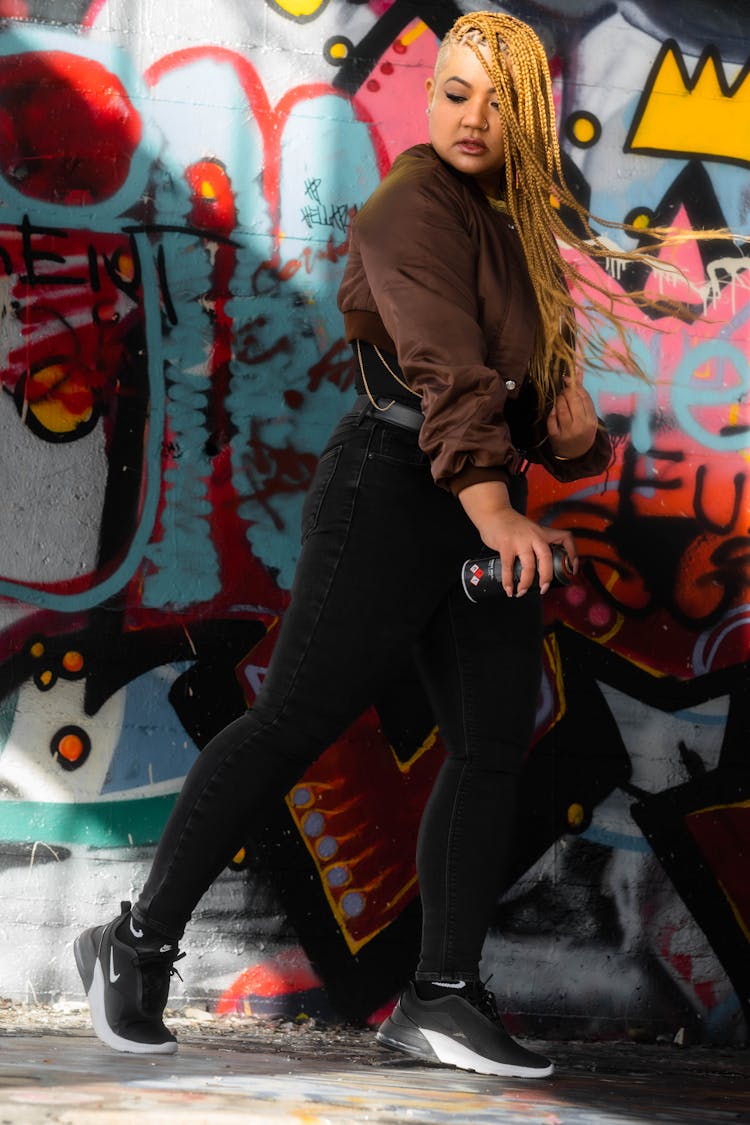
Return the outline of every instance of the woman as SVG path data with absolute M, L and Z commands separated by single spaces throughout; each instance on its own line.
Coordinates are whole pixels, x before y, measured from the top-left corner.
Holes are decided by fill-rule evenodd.
M 270 801 L 280 799 L 323 750 L 370 704 L 380 677 L 406 648 L 412 649 L 448 751 L 420 825 L 417 861 L 424 920 L 421 955 L 415 976 L 377 1035 L 382 1043 L 416 1056 L 490 1074 L 537 1077 L 552 1073 L 550 1061 L 522 1047 L 506 1033 L 478 973 L 484 936 L 502 883 L 512 827 L 519 769 L 532 735 L 541 666 L 541 598 L 553 580 L 552 546 L 564 549 L 575 571 L 576 551 L 572 533 L 541 526 L 525 517 L 527 459 L 540 463 L 561 480 L 600 473 L 608 463 L 611 446 L 577 373 L 574 310 L 554 236 L 563 223 L 550 204 L 550 190 L 569 203 L 560 175 L 549 76 L 541 45 L 527 25 L 503 15 L 479 13 L 459 19 L 439 53 L 435 75 L 426 82 L 431 142 L 404 153 L 355 221 L 339 302 L 360 367 L 359 397 L 328 441 L 303 510 L 303 544 L 290 604 L 265 682 L 254 707 L 212 740 L 192 767 L 160 843 L 145 888 L 110 924 L 86 930 L 76 941 L 76 957 L 99 1036 L 114 1049 L 146 1053 L 175 1051 L 176 1041 L 161 1021 L 180 938 L 198 900 L 242 844 Z M 488 550 L 500 553 L 505 596 L 472 605 L 459 585 L 461 563 Z M 516 587 L 511 569 L 516 558 L 523 566 Z

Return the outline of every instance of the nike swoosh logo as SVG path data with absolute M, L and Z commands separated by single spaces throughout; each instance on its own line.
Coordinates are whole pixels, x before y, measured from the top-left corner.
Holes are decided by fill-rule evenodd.
M 113 950 L 111 947 L 110 952 L 110 960 L 109 977 L 111 983 L 115 983 L 119 978 L 121 974 L 115 972 Z
M 129 925 L 132 935 L 137 938 L 141 938 L 143 935 L 143 930 L 138 930 L 134 927 L 133 922 L 132 916 L 130 916 L 129 921 Z
M 164 953 L 172 950 L 172 945 L 168 944 L 161 946 L 159 951 L 160 953 Z
M 454 989 L 463 989 L 466 985 L 465 981 L 462 980 L 458 982 L 434 982 L 435 987 Z

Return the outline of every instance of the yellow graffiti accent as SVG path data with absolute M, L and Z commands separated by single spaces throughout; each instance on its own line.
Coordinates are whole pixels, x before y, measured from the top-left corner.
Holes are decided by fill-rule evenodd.
M 424 740 L 411 756 L 406 760 L 400 759 L 393 747 L 389 745 L 396 767 L 403 773 L 408 773 L 416 761 L 428 750 L 436 743 L 438 728 L 434 727 Z
M 565 685 L 562 673 L 562 662 L 559 650 L 559 645 L 554 634 L 548 634 L 545 638 L 543 644 L 544 651 L 549 665 L 550 672 L 553 676 L 558 704 L 557 710 L 550 723 L 550 727 L 554 727 L 561 719 L 566 711 Z
M 273 6 L 280 10 L 287 15 L 295 19 L 309 19 L 319 14 L 320 10 L 327 5 L 328 0 L 273 0 Z
M 693 820 L 698 820 L 707 814 L 734 809 L 750 809 L 750 800 L 746 799 L 741 801 L 706 806 L 691 813 L 687 817 L 688 821 Z M 738 925 L 746 939 L 750 941 L 750 929 L 740 909 L 733 899 L 724 883 L 717 876 L 717 881 L 722 892 L 726 898 Z
M 671 39 L 663 47 L 650 73 L 625 144 L 626 151 L 668 156 L 700 157 L 750 165 L 750 58 L 732 84 L 728 84 L 722 61 L 715 48 L 709 47 L 703 52 L 691 78 L 679 46 Z
M 717 880 L 721 889 L 727 900 L 740 929 L 747 940 L 750 941 L 750 930 L 738 907 L 721 880 Z
M 730 427 L 738 427 L 743 425 L 743 408 L 744 404 L 734 403 L 730 405 L 728 413 L 728 423 Z M 745 450 L 743 454 L 744 460 L 750 460 L 750 450 Z
M 89 393 L 85 383 L 79 375 L 71 374 L 60 364 L 51 364 L 36 373 L 30 378 L 35 390 L 35 401 L 29 401 L 28 408 L 40 425 L 50 433 L 63 434 L 72 433 L 80 424 L 88 422 L 91 417 L 93 410 Z
M 699 817 L 709 813 L 718 812 L 723 812 L 729 809 L 750 809 L 750 798 L 735 802 L 726 802 L 705 806 L 689 814 L 689 817 Z
M 615 622 L 608 632 L 596 638 L 598 644 L 605 645 L 618 634 L 624 623 L 624 616 L 618 611 L 615 618 Z
M 404 46 L 408 46 L 423 34 L 428 29 L 426 23 L 421 20 L 417 20 L 412 28 L 400 35 L 400 40 Z
M 583 144 L 590 144 L 594 138 L 596 131 L 593 122 L 587 118 L 582 116 L 576 118 L 572 124 L 571 128 L 576 140 Z
M 578 803 L 573 803 L 568 807 L 567 814 L 567 819 L 568 825 L 572 828 L 578 828 L 583 823 L 585 816 L 585 812 L 583 806 Z
M 114 269 L 121 280 L 128 283 L 134 281 L 136 274 L 136 269 L 135 262 L 131 254 L 124 252 L 118 252 L 113 262 Z

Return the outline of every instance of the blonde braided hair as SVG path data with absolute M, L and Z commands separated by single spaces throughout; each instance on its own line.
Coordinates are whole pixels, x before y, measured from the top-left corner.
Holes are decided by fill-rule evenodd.
M 435 72 L 450 46 L 465 45 L 473 50 L 494 85 L 505 134 L 505 203 L 519 233 L 539 309 L 539 322 L 529 371 L 539 393 L 540 412 L 546 412 L 560 390 L 565 373 L 578 370 L 584 358 L 591 367 L 605 368 L 614 351 L 607 341 L 607 327 L 614 328 L 620 344 L 616 356 L 625 371 L 647 379 L 630 346 L 625 329 L 633 305 L 655 309 L 693 321 L 697 315 L 682 302 L 649 297 L 643 290 L 619 294 L 590 278 L 559 252 L 558 240 L 598 259 L 646 262 L 658 268 L 659 262 L 643 245 L 628 251 L 601 240 L 591 227 L 590 221 L 642 237 L 643 231 L 623 223 L 593 217 L 568 188 L 562 168 L 550 72 L 544 48 L 529 25 L 504 13 L 474 12 L 458 18 L 441 45 Z M 728 231 L 686 231 L 653 227 L 647 233 L 652 240 L 668 246 L 696 238 L 732 237 Z M 570 209 L 579 219 L 586 237 L 579 237 L 564 220 L 562 208 Z M 571 283 L 586 292 L 586 303 L 571 296 Z M 584 325 L 576 328 L 576 311 L 584 314 Z

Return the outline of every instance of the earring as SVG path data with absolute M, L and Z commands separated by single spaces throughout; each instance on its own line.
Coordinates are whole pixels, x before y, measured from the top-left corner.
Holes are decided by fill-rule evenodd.
M 429 115 L 430 113 L 430 106 L 425 107 L 425 111 L 426 115 Z

